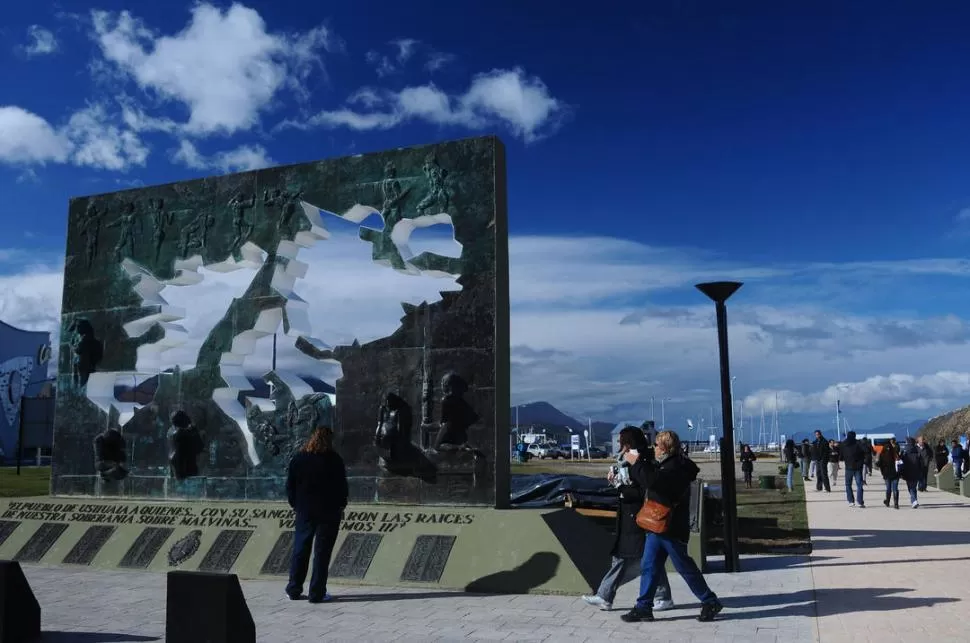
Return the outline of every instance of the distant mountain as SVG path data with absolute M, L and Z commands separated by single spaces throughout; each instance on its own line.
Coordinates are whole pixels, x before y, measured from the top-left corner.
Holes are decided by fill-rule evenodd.
M 917 420 L 908 422 L 897 422 L 889 423 L 863 431 L 866 433 L 885 433 L 894 434 L 898 441 L 902 441 L 908 436 L 916 436 L 920 429 L 927 423 L 926 420 Z
M 542 428 L 559 443 L 569 443 L 570 429 L 581 434 L 587 427 L 587 423 L 567 415 L 549 403 L 543 401 L 539 401 L 510 408 L 510 423 L 513 428 L 516 424 L 516 415 L 518 409 L 518 424 L 524 429 L 528 427 Z M 592 444 L 597 445 L 610 440 L 610 434 L 615 425 L 609 422 L 593 421 L 590 440 Z
M 942 438 L 947 441 L 965 436 L 970 434 L 970 406 L 966 406 L 935 417 L 922 424 L 918 432 L 932 444 Z

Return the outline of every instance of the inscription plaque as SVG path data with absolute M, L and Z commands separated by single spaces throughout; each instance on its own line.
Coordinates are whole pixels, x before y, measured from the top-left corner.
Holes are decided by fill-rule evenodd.
M 285 531 L 280 534 L 270 553 L 261 568 L 260 575 L 273 575 L 282 576 L 288 574 L 294 539 L 294 531 Z
M 4 520 L 0 522 L 0 547 L 6 541 L 16 528 L 20 525 L 20 521 L 8 521 Z
M 212 572 L 226 572 L 230 570 L 244 547 L 253 533 L 251 530 L 222 530 L 208 551 L 199 567 L 199 571 Z
M 441 535 L 422 535 L 417 537 L 415 544 L 411 551 L 400 578 L 401 581 L 421 582 L 438 582 L 446 565 L 456 538 L 455 536 Z
M 331 566 L 329 573 L 330 577 L 339 578 L 363 579 L 365 576 L 383 538 L 381 534 L 351 534 L 346 537 Z
M 66 523 L 43 523 L 14 557 L 14 561 L 34 563 L 39 562 L 50 549 L 68 526 Z
M 138 569 L 143 569 L 148 567 L 158 552 L 174 530 L 166 527 L 147 527 L 141 533 L 126 553 L 119 564 L 120 567 Z
M 93 560 L 107 541 L 116 530 L 116 526 L 96 525 L 88 528 L 82 536 L 62 561 L 65 564 L 90 565 Z

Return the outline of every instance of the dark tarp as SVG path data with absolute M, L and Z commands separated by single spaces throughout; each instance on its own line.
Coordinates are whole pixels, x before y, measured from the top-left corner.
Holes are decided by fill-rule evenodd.
M 544 473 L 529 475 L 513 475 L 511 479 L 511 507 L 531 508 L 564 507 L 567 492 L 572 495 L 579 506 L 597 508 L 616 509 L 619 495 L 617 490 L 608 484 L 604 479 L 578 475 L 569 475 Z

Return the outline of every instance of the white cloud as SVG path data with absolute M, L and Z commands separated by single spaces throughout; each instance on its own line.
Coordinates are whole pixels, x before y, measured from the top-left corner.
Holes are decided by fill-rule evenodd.
M 436 72 L 455 60 L 457 57 L 452 54 L 440 52 L 434 52 L 428 56 L 428 59 L 425 64 L 425 69 L 432 73 Z
M 340 47 L 338 41 L 322 26 L 298 34 L 270 33 L 259 13 L 240 4 L 234 4 L 224 11 L 206 2 L 192 7 L 190 22 L 176 35 L 159 35 L 126 10 L 117 14 L 95 10 L 92 15 L 96 39 L 104 59 L 131 77 L 140 88 L 164 100 L 180 103 L 188 109 L 189 117 L 183 128 L 185 133 L 200 136 L 216 133 L 231 134 L 252 129 L 258 124 L 261 113 L 271 108 L 280 91 L 288 89 L 299 96 L 306 96 L 305 82 L 313 70 L 321 65 L 320 52 Z
M 17 106 L 0 106 L 0 162 L 15 164 L 43 164 L 47 162 L 63 162 L 67 160 L 72 148 L 70 140 L 62 133 L 57 131 L 46 120 L 35 114 Z
M 467 90 L 461 94 L 449 94 L 432 84 L 408 87 L 398 92 L 366 93 L 370 102 L 365 111 L 355 111 L 349 108 L 321 111 L 305 123 L 285 122 L 284 126 L 312 127 L 316 126 L 329 128 L 344 127 L 359 130 L 378 130 L 389 129 L 411 120 L 418 120 L 441 126 L 454 126 L 477 130 L 501 124 L 510 129 L 513 134 L 529 143 L 555 131 L 569 111 L 565 104 L 551 95 L 547 86 L 537 76 L 528 76 L 521 67 L 509 70 L 498 69 L 475 76 Z M 358 91 L 350 99 L 359 99 L 362 93 Z
M 411 58 L 420 42 L 418 40 L 406 38 L 403 38 L 392 41 L 392 44 L 398 49 L 397 56 L 398 62 L 403 65 Z
M 43 165 L 49 162 L 64 163 L 109 170 L 125 170 L 131 166 L 144 166 L 150 151 L 133 131 L 117 126 L 114 117 L 103 105 L 94 104 L 75 112 L 62 127 L 56 128 L 43 118 L 22 108 L 14 106 L 0 107 L 0 162 L 18 165 Z
M 259 145 L 244 145 L 231 150 L 218 152 L 210 156 L 203 156 L 191 141 L 181 140 L 179 148 L 172 153 L 172 160 L 193 169 L 204 170 L 214 169 L 223 173 L 227 173 L 260 169 L 275 165 L 275 161 L 270 158 L 266 149 Z
M 27 31 L 30 41 L 24 48 L 25 54 L 29 57 L 52 54 L 56 52 L 59 47 L 57 39 L 51 31 L 38 25 L 31 25 Z

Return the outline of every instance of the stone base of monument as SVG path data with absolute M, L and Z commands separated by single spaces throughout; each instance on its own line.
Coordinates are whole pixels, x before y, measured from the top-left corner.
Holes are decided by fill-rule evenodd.
M 16 561 L 0 560 L 0 643 L 25 643 L 39 640 L 41 636 L 41 609 L 20 566 Z M 0 531 L 0 539 L 4 532 Z
M 256 643 L 255 625 L 237 576 L 232 574 L 218 574 L 199 572 L 174 571 L 167 574 L 165 643 Z
M 446 588 L 489 593 L 583 593 L 596 586 L 607 569 L 613 537 L 607 529 L 570 509 L 524 509 L 502 510 L 474 507 L 370 505 L 348 507 L 332 559 L 330 577 L 333 583 Z M 0 499 L 0 558 L 41 565 L 156 571 L 182 570 L 235 574 L 246 580 L 287 577 L 293 540 L 291 509 L 280 503 L 249 503 L 202 501 L 187 503 L 65 497 L 47 498 Z

